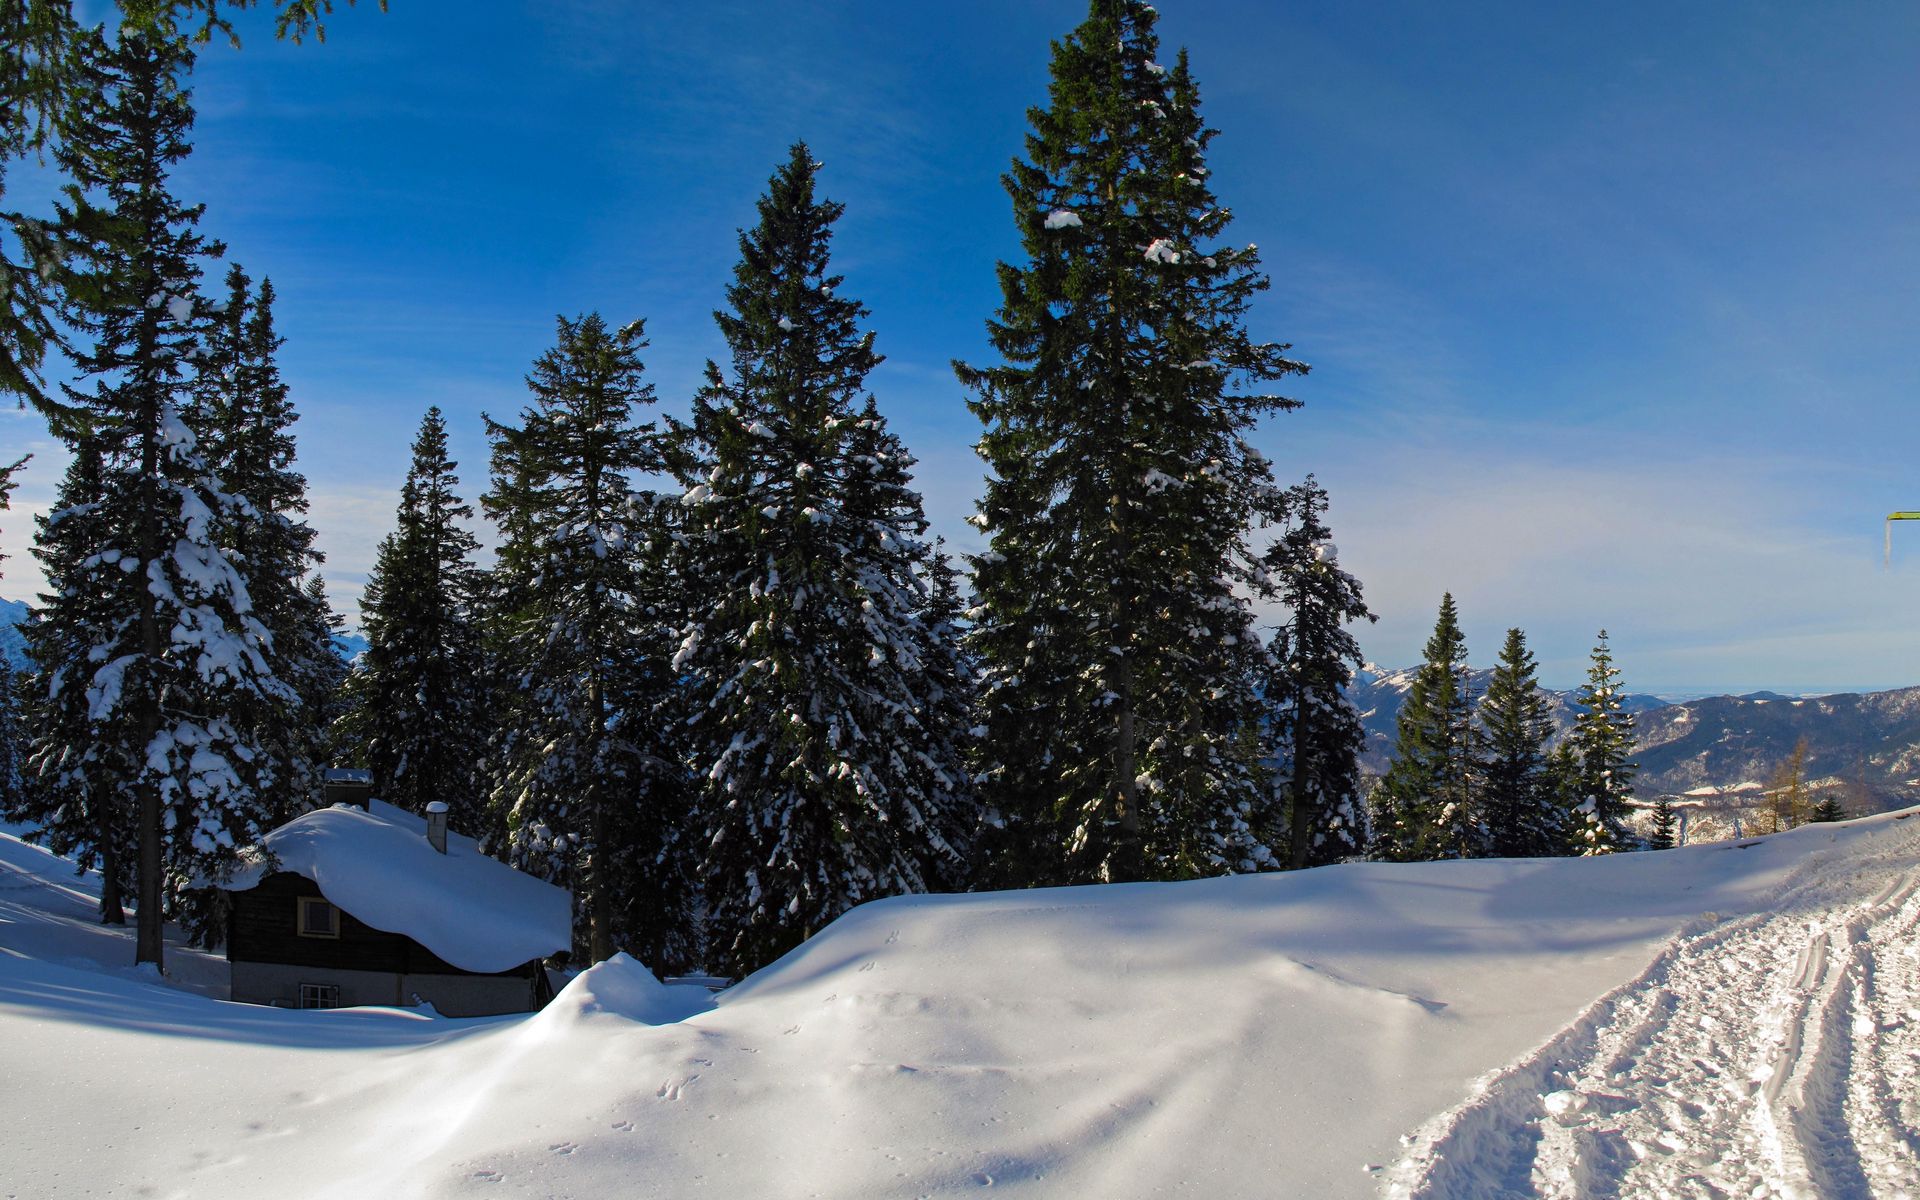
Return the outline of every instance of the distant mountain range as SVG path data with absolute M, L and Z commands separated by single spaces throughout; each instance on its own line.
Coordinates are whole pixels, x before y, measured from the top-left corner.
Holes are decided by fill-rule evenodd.
M 1920 687 L 1871 693 L 1797 697 L 1762 691 L 1740 696 L 1719 696 L 1676 703 L 1648 694 L 1625 694 L 1623 704 L 1636 718 L 1636 792 L 1641 798 L 1690 795 L 1704 802 L 1758 795 L 1803 737 L 1808 742 L 1802 777 L 1817 791 L 1845 789 L 1855 807 L 1884 808 L 1920 802 Z M 1358 673 L 1349 694 L 1361 712 L 1368 739 L 1363 765 L 1370 773 L 1383 772 L 1390 760 L 1397 714 L 1411 684 L 1414 668 L 1389 671 L 1370 665 Z M 1547 691 L 1558 736 L 1573 727 L 1575 692 Z M 1491 670 L 1472 672 L 1473 694 L 1483 695 Z
M 0 600 L 0 660 L 4 660 L 13 670 L 21 670 L 28 666 L 25 655 L 25 641 L 19 627 L 25 623 L 28 613 L 28 607 L 25 601 Z M 335 638 L 335 649 L 345 661 L 351 662 L 368 648 L 365 638 L 357 634 L 347 634 Z
M 1412 685 L 1417 668 L 1390 670 L 1369 664 L 1357 672 L 1348 695 L 1360 712 L 1367 735 L 1367 746 L 1362 765 L 1369 773 L 1383 773 L 1392 755 L 1398 711 Z M 1557 738 L 1573 727 L 1576 711 L 1576 692 L 1541 689 L 1548 698 Z M 1628 693 L 1621 697 L 1626 710 L 1637 714 L 1657 710 L 1670 704 L 1668 700 L 1653 695 Z M 1493 673 L 1491 668 L 1470 671 L 1470 689 L 1476 700 L 1484 694 Z
M 1728 790 L 1744 783 L 1766 784 L 1802 737 L 1808 742 L 1802 776 L 1817 787 L 1843 787 L 1890 805 L 1920 802 L 1920 687 L 1872 693 L 1793 698 L 1768 693 L 1697 700 L 1656 709 L 1639 717 L 1636 757 L 1641 766 L 1642 790 L 1674 795 Z

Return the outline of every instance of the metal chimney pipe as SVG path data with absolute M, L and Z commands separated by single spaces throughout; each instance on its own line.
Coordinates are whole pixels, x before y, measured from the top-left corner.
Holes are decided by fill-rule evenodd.
M 335 768 L 325 771 L 323 791 L 323 802 L 329 806 L 343 803 L 353 805 L 364 810 L 370 810 L 369 802 L 372 788 L 372 773 L 366 769 Z
M 436 852 L 446 854 L 448 807 L 446 803 L 439 801 L 432 801 L 426 807 L 426 837 Z

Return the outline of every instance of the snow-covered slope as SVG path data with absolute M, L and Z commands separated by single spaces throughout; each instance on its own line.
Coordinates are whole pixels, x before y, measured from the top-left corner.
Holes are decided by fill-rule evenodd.
M 583 974 L 538 1016 L 449 1022 L 396 1011 L 284 1012 L 211 1002 L 97 965 L 125 945 L 85 924 L 84 892 L 36 851 L 0 842 L 0 1177 L 0 1195 L 893 1197 L 975 1195 L 985 1188 L 1046 1197 L 1688 1194 L 1892 1195 L 1917 1185 L 1920 1006 L 1920 821 L 1882 817 L 1751 841 L 1595 860 L 1344 866 L 1282 876 L 886 901 L 860 908 L 710 1007 L 619 959 Z

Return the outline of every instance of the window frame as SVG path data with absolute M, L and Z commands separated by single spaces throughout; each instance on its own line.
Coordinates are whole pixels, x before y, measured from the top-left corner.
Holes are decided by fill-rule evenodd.
M 339 986 L 335 984 L 303 982 L 297 985 L 298 1006 L 299 1010 L 330 1010 L 340 1007 L 339 996 Z
M 340 938 L 341 922 L 341 910 L 323 897 L 302 896 L 296 898 L 295 930 L 298 937 L 335 940 Z M 314 929 L 309 920 L 310 906 L 319 906 L 330 915 L 327 931 Z

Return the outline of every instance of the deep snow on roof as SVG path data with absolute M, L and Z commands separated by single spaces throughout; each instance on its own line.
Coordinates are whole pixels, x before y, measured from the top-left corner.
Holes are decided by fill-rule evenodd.
M 439 854 L 425 838 L 425 819 L 377 800 L 366 810 L 341 804 L 310 812 L 269 833 L 260 843 L 278 860 L 278 869 L 297 873 L 314 881 L 329 901 L 371 927 L 408 936 L 457 968 L 478 972 L 505 971 L 569 947 L 571 940 L 571 898 L 569 893 L 481 854 L 474 840 L 449 831 L 446 854 Z M 251 890 L 273 871 L 266 855 L 249 850 L 245 865 L 221 886 L 230 891 Z

